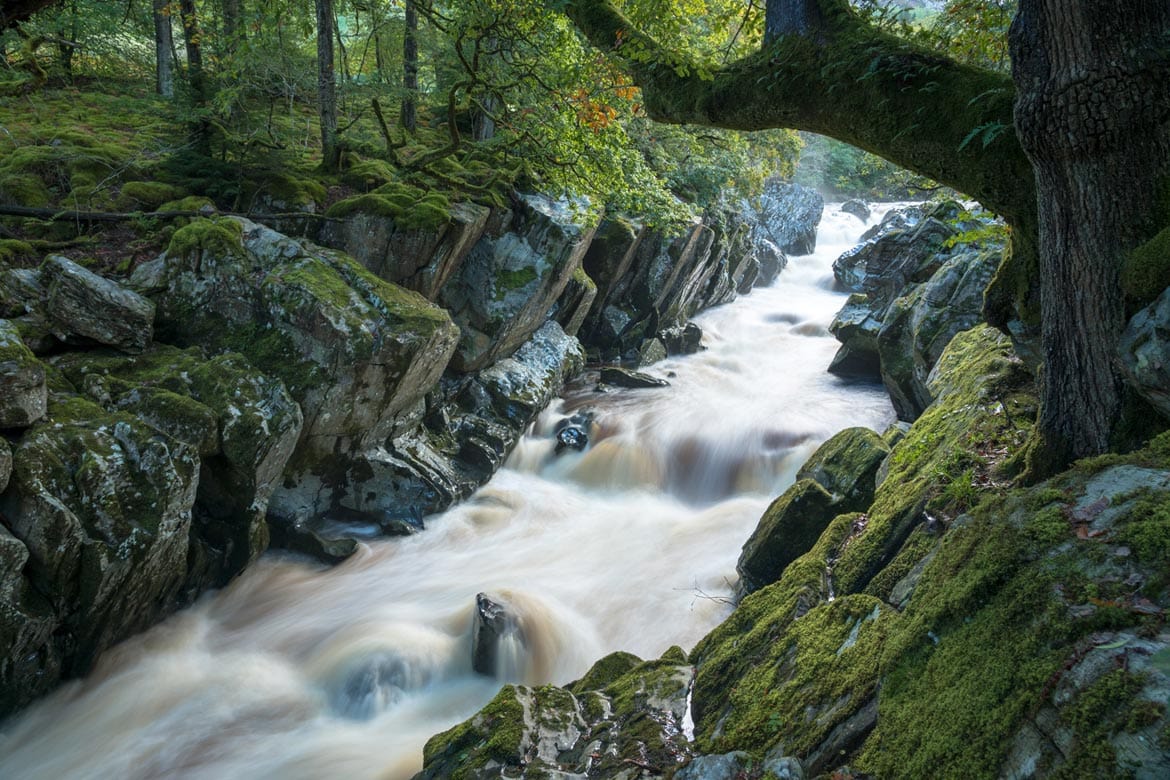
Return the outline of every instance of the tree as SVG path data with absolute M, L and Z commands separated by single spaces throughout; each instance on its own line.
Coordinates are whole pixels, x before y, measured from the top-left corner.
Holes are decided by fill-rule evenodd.
M 412 133 L 417 129 L 416 109 L 416 99 L 418 88 L 418 45 L 417 41 L 418 25 L 418 16 L 414 0 L 405 0 L 405 24 L 403 42 L 403 95 L 400 112 L 400 122 L 403 128 Z
M 1105 451 L 1121 408 L 1121 385 L 1112 361 L 1125 320 L 1118 272 L 1128 253 L 1167 226 L 1167 174 L 1170 170 L 1170 59 L 1165 56 L 1170 35 L 1170 3 L 1139 0 L 1122 10 L 1101 0 L 1023 0 L 1012 26 L 1013 77 L 964 65 L 874 28 L 856 14 L 845 0 L 770 0 L 767 5 L 765 48 L 708 74 L 689 57 L 638 29 L 607 0 L 571 0 L 564 10 L 595 46 L 620 58 L 644 93 L 647 109 L 655 120 L 744 129 L 790 127 L 832 136 L 969 194 L 1006 219 L 1013 230 L 1011 252 L 1001 273 L 999 296 L 1007 278 L 1024 288 L 1021 309 L 1026 309 L 1031 288 L 1039 285 L 1042 357 L 1040 434 L 1030 460 L 1034 476 L 1051 472 L 1071 459 Z M 991 317 L 1002 327 L 1008 318 L 1000 310 Z
M 173 46 L 172 23 L 168 0 L 153 0 L 152 6 L 155 35 L 156 91 L 160 95 L 169 98 L 173 97 L 174 93 L 173 68 L 172 69 Z
M 337 106 L 334 72 L 334 50 L 333 46 L 334 18 L 332 0 L 316 0 L 317 34 L 318 95 L 322 153 L 322 168 L 327 171 L 336 171 L 340 164 L 340 149 L 338 135 Z

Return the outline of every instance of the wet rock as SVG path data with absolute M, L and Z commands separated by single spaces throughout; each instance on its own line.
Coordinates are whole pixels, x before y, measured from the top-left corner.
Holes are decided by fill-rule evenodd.
M 664 330 L 658 334 L 666 347 L 668 355 L 679 355 L 692 354 L 703 349 L 701 342 L 703 333 L 700 327 L 693 322 L 687 322 L 684 326 Z
M 868 222 L 871 214 L 870 208 L 864 201 L 857 199 L 851 199 L 844 202 L 840 207 L 840 211 L 855 216 L 864 223 Z
M 697 756 L 688 764 L 675 774 L 675 780 L 739 780 L 755 767 L 756 761 L 750 754 L 741 751 L 718 755 L 705 755 Z
M 57 669 L 68 675 L 84 675 L 102 650 L 157 621 L 175 608 L 186 575 L 193 507 L 198 483 L 199 460 L 195 448 L 159 433 L 126 413 L 112 412 L 68 392 L 63 388 L 51 396 L 47 418 L 31 427 L 14 447 L 14 471 L 0 504 L 8 531 L 27 548 L 27 562 L 19 570 L 28 582 L 9 586 L 9 592 L 37 593 L 35 602 L 26 597 L 0 606 L 0 613 L 37 613 L 55 629 L 33 651 L 42 669 Z M 30 681 L 0 680 L 0 688 L 23 690 L 21 698 L 43 691 L 57 682 L 56 673 Z M 10 657 L 13 647 L 0 647 L 0 656 Z M 7 667 L 15 674 L 24 664 Z
M 840 287 L 848 291 L 867 293 L 872 311 L 880 315 L 893 300 L 904 293 L 908 285 L 925 281 L 941 266 L 945 258 L 944 242 L 958 233 L 957 229 L 938 219 L 926 218 L 912 228 L 887 231 L 844 253 L 833 263 L 834 275 Z
M 787 258 L 779 247 L 769 239 L 761 237 L 754 237 L 755 254 L 758 261 L 760 270 L 756 282 L 756 286 L 769 286 L 776 280 L 787 264 Z
M 0 429 L 26 427 L 45 416 L 47 405 L 47 386 L 44 366 L 24 344 L 16 328 L 11 321 L 0 319 Z
M 745 596 L 777 580 L 790 563 L 812 548 L 830 522 L 840 513 L 833 495 L 812 479 L 803 479 L 795 484 L 771 504 L 744 545 L 736 566 L 740 579 L 738 590 L 741 596 Z
M 620 387 L 640 389 L 670 386 L 668 381 L 642 373 L 618 367 L 603 367 L 600 372 L 600 382 Z
M 152 341 L 155 307 L 151 301 L 60 256 L 49 256 L 41 268 L 41 282 L 45 290 L 44 311 L 49 327 L 60 340 L 70 343 L 96 343 L 112 346 L 128 352 L 141 352 Z
M 453 274 L 437 299 L 451 312 L 460 329 L 461 337 L 451 363 L 456 370 L 466 372 L 476 371 L 512 354 L 541 326 L 579 266 L 592 237 L 595 228 L 584 228 L 574 223 L 565 205 L 539 195 L 524 195 L 521 199 L 522 208 L 514 216 L 508 231 L 498 234 L 486 232 L 472 248 L 457 273 Z
M 768 236 L 784 253 L 792 255 L 807 255 L 815 252 L 816 232 L 824 209 L 824 199 L 815 190 L 774 179 L 769 181 L 759 199 L 758 220 Z
M 1170 334 L 1170 288 L 1160 295 L 1154 303 L 1138 312 L 1128 323 L 1118 347 L 1121 368 L 1129 384 L 1148 402 L 1164 416 L 1170 417 Z
M 555 454 L 561 454 L 564 450 L 583 451 L 588 445 L 589 439 L 587 430 L 577 425 L 569 425 L 560 429 L 556 434 L 556 441 Z
M 321 244 L 347 253 L 380 278 L 418 292 L 429 300 L 436 300 L 442 287 L 459 268 L 474 244 L 483 234 L 491 211 L 486 207 L 465 202 L 452 204 L 449 211 L 449 221 L 435 228 L 402 228 L 391 216 L 360 210 L 347 214 L 344 219 L 326 222 L 318 238 Z
M 330 565 L 340 563 L 357 552 L 358 542 L 355 535 L 337 535 L 319 530 L 307 519 L 303 519 L 299 522 L 274 522 L 271 527 L 271 543 L 275 547 L 296 552 Z
M 476 609 L 473 628 L 472 657 L 472 667 L 477 673 L 493 677 L 499 676 L 501 664 L 500 655 L 502 642 L 509 642 L 522 646 L 527 642 L 518 616 L 513 612 L 511 607 L 498 597 L 492 598 L 483 592 L 476 595 Z
M 536 688 L 509 684 L 473 718 L 430 739 L 424 749 L 424 767 L 415 780 L 463 777 L 474 780 L 500 777 L 502 773 L 529 776 L 633 778 L 657 780 L 669 776 L 692 756 L 684 721 L 694 668 L 667 658 L 638 664 L 600 689 L 584 689 L 575 683 L 571 690 L 552 686 Z M 605 679 L 608 675 L 589 672 L 584 680 Z M 613 657 L 606 657 L 598 665 L 609 664 Z
M 236 353 L 204 359 L 198 350 L 156 345 L 137 357 L 97 353 L 69 353 L 54 359 L 52 364 L 82 393 L 109 412 L 129 413 L 149 427 L 191 447 L 201 457 L 200 476 L 192 530 L 189 581 L 196 590 L 223 585 L 268 547 L 268 529 L 265 519 L 268 503 L 294 450 L 303 423 L 300 409 L 280 383 L 264 375 Z
M 417 294 L 381 280 L 345 255 L 291 239 L 245 219 L 198 220 L 176 232 L 166 255 L 135 270 L 137 284 L 156 289 L 159 331 L 172 343 L 203 346 L 213 351 L 238 351 L 260 370 L 279 378 L 303 410 L 304 424 L 295 455 L 272 501 L 280 500 L 292 518 L 306 505 L 314 513 L 335 505 L 345 493 L 344 472 L 364 460 L 366 451 L 383 446 L 387 439 L 413 429 L 424 415 L 424 396 L 434 387 L 454 350 L 459 332 L 446 313 Z
M 668 355 L 667 349 L 664 342 L 658 338 L 646 340 L 639 350 L 637 363 L 638 367 L 643 367 L 651 365 L 665 359 Z
M 557 302 L 554 314 L 555 318 L 567 335 L 576 337 L 598 294 L 598 287 L 582 268 L 578 268 L 573 274 Z
M 0 436 L 0 493 L 3 493 L 8 484 L 12 469 L 12 454 L 10 446 L 7 440 Z
M 842 344 L 827 370 L 837 376 L 875 379 L 880 377 L 880 361 L 877 342 L 882 323 L 874 314 L 867 296 L 861 293 L 853 293 L 829 326 L 829 330 Z

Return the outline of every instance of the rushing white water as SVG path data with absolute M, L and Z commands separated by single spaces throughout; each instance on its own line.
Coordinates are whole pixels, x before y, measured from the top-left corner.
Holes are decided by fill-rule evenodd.
M 428 531 L 415 537 L 372 543 L 335 569 L 275 556 L 264 559 L 228 588 L 106 654 L 93 675 L 59 690 L 0 728 L 0 778 L 407 778 L 420 768 L 425 739 L 467 717 L 489 700 L 500 683 L 471 671 L 471 627 L 476 594 L 483 591 L 512 606 L 518 625 L 500 644 L 495 665 L 506 678 L 532 683 L 572 681 L 603 654 L 620 649 L 651 658 L 675 643 L 688 648 L 727 614 L 739 549 L 770 500 L 780 493 L 816 446 L 841 428 L 861 424 L 881 430 L 894 416 L 881 388 L 845 383 L 824 372 L 837 346 L 825 329 L 845 297 L 830 291 L 831 261 L 863 232 L 862 222 L 829 206 L 822 222 L 816 255 L 793 258 L 777 283 L 699 317 L 708 351 L 659 363 L 649 372 L 670 378 L 670 388 L 599 393 L 582 385 L 545 414 L 502 471 L 470 501 L 428 521 Z M 552 425 L 566 414 L 587 408 L 595 412 L 593 444 L 583 453 L 553 454 Z

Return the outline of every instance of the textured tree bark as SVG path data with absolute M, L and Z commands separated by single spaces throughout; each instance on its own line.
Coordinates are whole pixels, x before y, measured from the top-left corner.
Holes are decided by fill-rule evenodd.
M 316 0 L 317 31 L 318 85 L 319 114 L 322 149 L 322 168 L 327 171 L 336 171 L 340 164 L 340 150 L 338 139 L 333 37 L 334 20 L 332 0 Z
M 417 40 L 418 18 L 415 0 L 405 0 L 405 24 L 403 44 L 403 95 L 400 114 L 400 124 L 409 132 L 414 133 L 417 127 L 416 108 L 416 96 L 418 88 L 418 51 Z
M 808 36 L 825 28 L 825 16 L 816 0 L 788 0 L 784 2 L 773 1 L 766 4 L 765 15 L 765 42 L 770 43 L 778 38 L 788 35 Z
M 191 137 L 193 149 L 199 155 L 210 156 L 211 132 L 210 122 L 202 113 L 209 101 L 208 87 L 202 59 L 202 33 L 200 29 L 194 0 L 181 0 L 179 8 L 183 28 L 187 62 L 187 79 L 191 91 L 193 107 L 196 117 L 191 123 Z
M 1045 365 L 1042 378 L 1041 443 L 1029 463 L 1038 477 L 1074 458 L 1105 452 L 1122 403 L 1122 384 L 1114 364 L 1117 343 L 1125 324 L 1124 300 L 1118 277 L 1126 255 L 1167 223 L 1165 196 L 1170 162 L 1170 63 L 1165 46 L 1170 37 L 1170 4 L 1162 0 L 1137 0 L 1122 7 L 1102 0 L 1022 0 L 1009 36 L 1017 91 L 1015 128 L 1035 171 L 1037 183 L 1042 335 Z
M 152 7 L 155 32 L 156 93 L 171 99 L 174 95 L 174 84 L 172 50 L 173 52 L 173 32 L 171 15 L 167 12 L 168 0 L 153 0 Z

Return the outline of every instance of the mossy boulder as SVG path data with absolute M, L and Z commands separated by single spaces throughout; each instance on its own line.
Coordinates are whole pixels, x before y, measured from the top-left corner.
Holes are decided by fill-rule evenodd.
M 41 267 L 40 281 L 44 288 L 44 313 L 47 322 L 56 337 L 66 343 L 109 345 L 130 352 L 141 352 L 152 341 L 155 306 L 150 300 L 61 256 L 49 256 Z
M 187 196 L 187 192 L 181 187 L 157 181 L 127 181 L 122 185 L 117 203 L 121 208 L 130 209 L 155 210 L 170 202 L 178 201 Z
M 473 718 L 429 740 L 424 749 L 424 766 L 416 780 L 469 780 L 512 775 L 533 777 L 558 776 L 589 776 L 651 780 L 668 777 L 692 756 L 684 725 L 693 670 L 682 662 L 665 659 L 638 663 L 600 688 L 585 690 L 576 684 L 572 690 L 551 686 L 535 688 L 509 684 Z M 625 667 L 626 657 L 604 659 L 598 664 L 609 671 L 592 671 L 583 679 L 601 681 L 608 679 L 615 662 Z
M 380 279 L 346 255 L 292 239 L 244 219 L 197 220 L 176 232 L 165 255 L 138 268 L 131 282 L 155 292 L 159 330 L 171 343 L 202 346 L 215 352 L 240 352 L 256 368 L 280 379 L 304 412 L 304 428 L 278 496 L 282 510 L 291 515 L 322 512 L 349 493 L 342 477 L 352 465 L 396 435 L 412 429 L 423 416 L 423 398 L 436 384 L 456 345 L 458 331 L 447 314 L 417 294 Z
M 192 447 L 200 456 L 201 470 L 192 528 L 189 581 L 196 590 L 222 585 L 252 562 L 268 546 L 268 531 L 265 520 L 267 505 L 298 440 L 302 424 L 301 410 L 279 382 L 261 373 L 238 354 L 228 353 L 205 359 L 196 348 L 184 350 L 160 345 L 137 357 L 92 353 L 63 355 L 52 362 L 76 388 L 108 411 L 130 413 L 152 428 Z
M 876 475 L 882 462 L 890 452 L 890 447 L 880 435 L 867 428 L 856 427 L 846 429 L 834 435 L 814 452 L 797 473 L 797 479 L 813 479 L 837 499 L 844 511 L 861 511 L 868 507 L 873 498 L 876 487 Z
M 45 368 L 24 343 L 15 324 L 8 320 L 0 319 L 0 429 L 27 427 L 44 416 L 47 408 L 47 390 Z
M 598 293 L 597 285 L 580 266 L 573 274 L 556 304 L 552 315 L 568 335 L 576 337 Z
M 737 590 L 742 596 L 753 592 L 778 579 L 789 564 L 813 546 L 829 523 L 839 514 L 834 497 L 813 479 L 801 479 L 771 504 L 744 545 L 736 567 L 740 578 Z
M 199 460 L 194 448 L 156 431 L 129 414 L 109 411 L 71 392 L 66 379 L 55 376 L 46 419 L 31 427 L 15 444 L 13 476 L 0 501 L 7 530 L 27 548 L 27 562 L 19 569 L 27 581 L 9 589 L 15 601 L 6 603 L 0 613 L 38 613 L 52 626 L 52 633 L 35 651 L 38 666 L 71 675 L 87 673 L 98 653 L 131 634 L 140 631 L 173 610 L 185 580 L 192 513 L 198 483 Z M 14 707 L 56 682 L 55 674 L 32 680 L 3 679 L 0 689 L 17 692 L 5 703 Z M 15 674 L 28 665 L 24 661 L 6 667 Z M 21 636 L 3 633 L 4 640 L 21 644 Z M 13 646 L 0 648 L 0 656 L 12 658 Z
M 471 249 L 458 271 L 449 278 L 438 299 L 452 314 L 462 333 L 457 351 L 452 359 L 452 367 L 463 372 L 475 371 L 511 354 L 540 327 L 577 269 L 593 235 L 594 228 L 577 225 L 564 205 L 540 195 L 524 195 L 507 232 L 498 233 L 486 232 Z
M 334 219 L 324 223 L 317 237 L 321 244 L 346 252 L 379 277 L 418 292 L 429 300 L 435 300 L 441 288 L 462 263 L 468 252 L 483 233 L 490 212 L 486 207 L 466 202 L 450 204 L 439 194 L 428 195 L 405 185 L 398 185 L 394 192 L 380 191 L 336 203 L 327 214 Z

